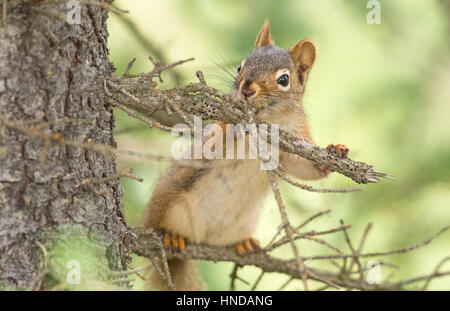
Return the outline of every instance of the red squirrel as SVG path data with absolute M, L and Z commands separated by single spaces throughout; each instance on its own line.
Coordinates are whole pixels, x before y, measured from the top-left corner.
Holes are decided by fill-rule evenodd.
M 221 160 L 215 159 L 208 161 L 208 166 L 202 167 L 174 165 L 164 177 L 157 183 L 143 218 L 143 230 L 153 229 L 163 231 L 165 247 L 183 251 L 187 242 L 221 246 L 234 245 L 239 255 L 262 250 L 259 242 L 251 236 L 255 230 L 263 202 L 270 189 L 267 173 L 260 169 L 260 160 Z M 302 100 L 309 74 L 316 59 L 316 48 L 313 42 L 305 39 L 297 42 L 289 51 L 275 46 L 270 31 L 269 23 L 265 22 L 256 39 L 254 49 L 239 65 L 231 93 L 233 97 L 248 101 L 262 107 L 256 115 L 259 120 L 271 124 L 279 124 L 281 129 L 314 144 L 302 104 Z M 304 180 L 315 180 L 327 177 L 330 173 L 329 169 L 315 165 L 313 162 L 293 154 L 280 151 L 279 162 L 285 168 L 286 173 Z M 170 259 L 169 268 L 174 285 L 179 290 L 198 290 L 202 288 L 202 283 L 191 260 Z M 331 145 L 326 148 L 340 157 L 346 157 L 349 149 L 344 145 Z M 167 288 L 160 276 L 154 270 L 152 280 L 157 289 Z M 226 166 L 222 161 L 228 161 Z

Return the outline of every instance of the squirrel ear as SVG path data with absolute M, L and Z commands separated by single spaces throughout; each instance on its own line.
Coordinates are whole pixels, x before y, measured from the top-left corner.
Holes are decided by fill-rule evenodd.
M 290 53 L 296 67 L 299 80 L 303 85 L 306 80 L 308 75 L 315 61 L 316 57 L 316 48 L 313 42 L 309 40 L 300 40 L 295 46 L 291 48 Z
M 256 39 L 255 45 L 255 49 L 265 46 L 269 45 L 272 46 L 274 45 L 274 42 L 271 36 L 270 29 L 270 25 L 268 20 L 266 20 L 259 33 Z

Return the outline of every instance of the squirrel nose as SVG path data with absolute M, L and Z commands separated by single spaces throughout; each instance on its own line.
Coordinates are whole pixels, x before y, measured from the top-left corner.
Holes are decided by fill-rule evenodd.
M 249 84 L 251 84 L 247 82 L 242 88 L 241 86 L 241 93 L 246 100 L 254 95 L 255 95 L 256 91 L 249 88 Z
M 247 88 L 243 88 L 241 91 L 241 92 L 245 99 L 249 99 L 247 98 L 254 96 L 256 92 Z

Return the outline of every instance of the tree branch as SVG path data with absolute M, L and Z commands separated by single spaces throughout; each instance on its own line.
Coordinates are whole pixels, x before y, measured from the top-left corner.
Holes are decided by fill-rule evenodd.
M 238 255 L 233 247 L 218 247 L 206 245 L 191 244 L 187 244 L 185 250 L 181 252 L 174 251 L 170 249 L 166 251 L 167 259 L 177 258 L 184 259 L 197 259 L 201 260 L 233 262 L 240 267 L 248 265 L 258 267 L 265 273 L 269 273 L 274 272 L 288 275 L 294 279 L 301 279 L 305 277 L 304 273 L 298 266 L 297 260 L 286 260 L 273 257 L 264 252 L 242 256 Z M 435 268 L 432 274 L 394 283 L 370 284 L 363 279 L 352 277 L 353 273 L 349 270 L 346 274 L 341 271 L 336 272 L 313 268 L 305 265 L 305 270 L 308 272 L 306 276 L 308 280 L 314 280 L 328 285 L 330 283 L 338 287 L 342 287 L 348 289 L 371 290 L 403 290 L 405 285 L 420 281 L 427 280 L 450 275 L 450 271 L 446 272 L 438 272 Z M 150 233 L 144 233 L 139 229 L 134 229 L 133 231 L 135 238 L 131 243 L 132 251 L 140 256 L 151 258 L 160 256 L 160 240 L 155 240 L 154 234 Z M 348 257 L 359 257 L 359 254 L 355 253 Z
M 108 93 L 113 103 L 119 107 L 124 106 L 135 110 L 148 117 L 152 115 L 157 111 L 167 112 L 168 107 L 175 107 L 178 111 L 187 115 L 196 115 L 208 120 L 215 120 L 233 124 L 246 124 L 250 123 L 265 124 L 255 117 L 255 113 L 262 108 L 247 102 L 235 100 L 229 95 L 206 85 L 204 79 L 200 79 L 200 83 L 191 83 L 185 86 L 164 90 L 156 89 L 157 83 L 153 79 L 160 78 L 161 72 L 183 62 L 178 62 L 164 66 L 152 60 L 155 66 L 151 72 L 131 75 L 127 74 L 120 77 L 115 77 L 108 81 Z M 322 148 L 296 137 L 281 129 L 279 146 L 281 150 L 298 155 L 346 176 L 358 183 L 366 184 L 378 182 L 380 178 L 390 179 L 390 175 L 375 171 L 371 165 L 346 158 L 342 159 Z M 197 76 L 202 77 L 198 72 Z

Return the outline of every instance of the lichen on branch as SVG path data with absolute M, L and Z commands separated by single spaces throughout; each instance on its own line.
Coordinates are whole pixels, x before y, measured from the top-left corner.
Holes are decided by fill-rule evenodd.
M 110 103 L 122 109 L 131 109 L 139 113 L 144 118 L 150 119 L 157 111 L 171 113 L 175 112 L 183 116 L 200 116 L 204 119 L 220 121 L 232 124 L 246 124 L 251 123 L 264 124 L 255 115 L 259 108 L 244 101 L 237 100 L 222 92 L 207 85 L 201 72 L 196 72 L 200 82 L 165 90 L 161 90 L 157 87 L 159 82 L 162 82 L 161 75 L 163 71 L 190 60 L 176 62 L 168 65 L 163 65 L 159 62 L 151 59 L 154 65 L 154 69 L 148 73 L 128 74 L 134 61 L 130 62 L 125 73 L 121 76 L 116 76 L 105 82 L 105 87 L 110 98 Z M 324 149 L 292 135 L 281 129 L 279 146 L 281 150 L 298 155 L 346 176 L 360 184 L 375 183 L 382 178 L 390 179 L 390 175 L 375 171 L 372 165 L 346 158 L 342 159 Z M 170 127 L 162 125 L 158 122 L 153 122 L 151 126 L 159 127 L 164 130 L 170 130 Z

